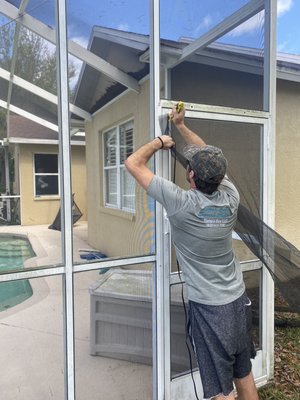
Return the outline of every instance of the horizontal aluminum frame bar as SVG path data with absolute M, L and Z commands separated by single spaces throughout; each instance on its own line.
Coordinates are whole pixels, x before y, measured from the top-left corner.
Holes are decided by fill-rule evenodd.
M 0 68 L 0 77 L 38 96 L 56 105 L 58 104 L 57 96 L 19 77 L 15 75 L 11 76 L 9 72 L 2 68 Z M 70 111 L 76 115 L 89 121 L 91 120 L 91 114 L 74 105 L 70 103 Z M 10 104 L 10 100 L 8 103 Z
M 186 117 L 192 116 L 202 118 L 204 117 L 199 114 L 212 114 L 208 119 L 216 118 L 216 114 L 223 114 L 225 118 L 230 118 L 235 121 L 237 117 L 248 118 L 249 116 L 249 121 L 254 119 L 263 119 L 267 120 L 270 116 L 268 112 L 256 110 L 243 109 L 228 107 L 218 106 L 204 105 L 206 104 L 188 103 L 184 102 L 184 106 L 186 111 Z M 160 104 L 161 108 L 167 109 L 167 113 L 175 105 L 176 105 L 178 101 L 161 100 Z M 188 112 L 194 113 L 192 115 Z
M 7 110 L 7 109 L 30 120 L 48 128 L 56 132 L 58 132 L 58 126 L 37 116 L 11 104 L 8 106 L 7 102 L 0 100 L 0 107 L 1 107 Z
M 242 272 L 246 272 L 250 271 L 261 270 L 263 266 L 263 263 L 259 260 L 250 260 L 248 261 L 244 261 L 240 262 L 241 266 Z M 170 279 L 171 281 L 170 286 L 179 284 L 184 283 L 185 283 L 185 281 L 182 276 L 180 280 L 179 275 L 177 271 L 175 272 L 170 273 Z
M 8 199 L 19 198 L 22 196 L 18 195 L 0 195 L 0 199 Z
M 107 268 L 119 267 L 129 265 L 152 263 L 156 263 L 156 256 L 144 256 L 132 258 L 123 259 L 105 260 L 99 262 L 95 262 L 80 264 L 73 264 L 73 273 L 88 271 L 93 270 L 99 270 Z M 34 278 L 48 276 L 57 275 L 61 275 L 65 273 L 65 266 L 48 267 L 44 267 L 40 266 L 35 269 L 26 270 L 17 272 L 8 272 L 0 274 L 0 282 Z

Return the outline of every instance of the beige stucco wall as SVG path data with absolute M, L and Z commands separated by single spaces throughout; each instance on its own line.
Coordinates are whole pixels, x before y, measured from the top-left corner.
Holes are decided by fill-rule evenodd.
M 60 198 L 57 196 L 51 196 L 36 198 L 34 196 L 34 190 L 33 159 L 34 153 L 58 153 L 58 146 L 54 145 L 40 145 L 24 144 L 19 146 L 19 163 L 20 185 L 21 207 L 21 225 L 51 224 L 53 221 L 60 207 Z M 83 214 L 81 220 L 87 220 L 86 194 L 86 178 L 85 155 L 85 150 L 84 146 L 72 146 L 72 192 L 75 193 L 75 201 Z
M 102 137 L 104 131 L 118 124 L 133 118 L 134 122 L 134 147 L 138 148 L 148 140 L 149 136 L 149 82 L 141 87 L 141 94 L 130 92 L 110 106 L 95 115 L 92 122 L 86 125 L 87 174 L 88 178 L 88 236 L 89 244 L 105 253 L 110 257 L 140 255 L 149 253 L 153 244 L 153 215 L 145 192 L 137 184 L 136 189 L 136 210 L 134 214 L 120 210 L 104 207 L 103 180 L 103 160 Z
M 277 83 L 277 108 L 276 125 L 277 129 L 276 144 L 276 217 L 275 221 L 276 225 L 276 230 L 284 237 L 300 249 L 300 209 L 299 205 L 300 191 L 300 83 L 279 80 Z

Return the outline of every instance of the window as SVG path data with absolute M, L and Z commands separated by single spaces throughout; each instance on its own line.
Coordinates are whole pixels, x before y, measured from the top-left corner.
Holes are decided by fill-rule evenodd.
M 125 167 L 124 162 L 129 155 L 133 152 L 133 121 L 129 121 L 110 130 L 104 133 L 104 171 L 105 187 L 104 191 L 105 199 L 105 205 L 111 207 L 118 208 L 127 211 L 135 211 L 135 182 L 132 176 L 128 172 Z
M 59 195 L 59 185 L 58 162 L 58 158 L 57 154 L 34 154 L 34 172 L 35 194 L 36 197 L 43 196 L 55 195 Z

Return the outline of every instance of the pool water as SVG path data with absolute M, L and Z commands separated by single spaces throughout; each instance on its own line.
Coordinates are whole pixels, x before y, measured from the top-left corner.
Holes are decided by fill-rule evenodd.
M 25 238 L 14 235 L 4 235 L 0 234 L 0 273 L 24 269 L 24 261 L 29 258 L 36 256 L 31 246 L 29 241 Z M 0 283 L 0 312 L 16 305 L 24 301 L 32 296 L 33 292 L 29 281 L 26 279 L 22 280 Z

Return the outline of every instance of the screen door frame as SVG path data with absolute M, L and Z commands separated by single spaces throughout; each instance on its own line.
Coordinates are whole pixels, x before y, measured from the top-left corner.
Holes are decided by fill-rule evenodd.
M 186 115 L 186 121 L 190 118 L 204 120 L 227 122 L 235 122 L 249 124 L 254 124 L 260 127 L 260 163 L 261 179 L 260 183 L 261 201 L 261 212 L 265 223 L 270 223 L 267 205 L 274 202 L 274 193 L 269 190 L 270 176 L 274 162 L 274 154 L 270 145 L 270 114 L 265 112 L 204 105 L 192 103 L 185 103 Z M 257 355 L 253 362 L 253 372 L 257 386 L 262 386 L 272 377 L 273 369 L 274 349 L 273 345 L 274 341 L 274 287 L 273 280 L 265 267 L 264 269 L 260 260 L 254 260 L 253 262 L 241 262 L 243 271 L 261 270 L 260 279 L 261 291 L 260 295 L 261 329 L 261 349 L 257 351 Z M 179 281 L 178 276 L 170 271 L 171 259 L 171 239 L 168 221 L 165 212 L 163 221 L 164 229 L 164 258 L 163 300 L 164 318 L 164 358 L 165 374 L 164 378 L 166 399 L 181 400 L 195 396 L 193 382 L 189 371 L 173 378 L 171 372 L 171 359 L 170 300 L 170 284 Z M 175 102 L 161 99 L 160 120 L 165 121 Z M 170 158 L 165 151 L 162 162 L 165 177 L 171 177 Z M 199 400 L 202 394 L 201 380 L 198 371 L 194 371 L 193 375 L 196 383 Z

